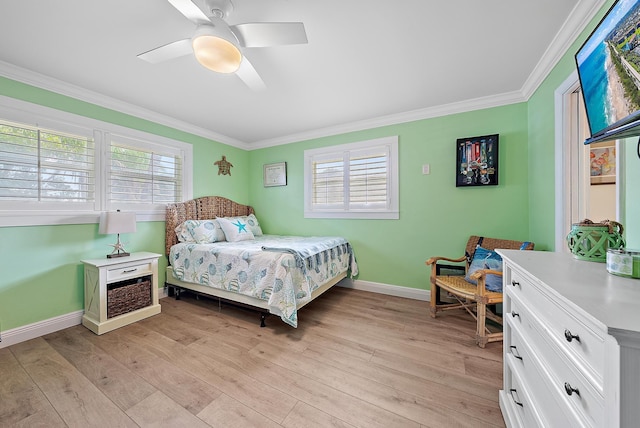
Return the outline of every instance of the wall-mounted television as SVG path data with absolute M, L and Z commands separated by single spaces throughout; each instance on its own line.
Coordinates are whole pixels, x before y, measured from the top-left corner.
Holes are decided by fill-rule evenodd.
M 609 10 L 575 55 L 575 59 L 586 109 L 591 136 L 584 144 L 634 136 L 640 136 L 640 0 L 617 0 Z

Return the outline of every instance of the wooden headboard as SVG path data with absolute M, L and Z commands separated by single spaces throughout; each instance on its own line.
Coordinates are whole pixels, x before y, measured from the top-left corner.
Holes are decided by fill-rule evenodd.
M 166 208 L 166 231 L 165 252 L 168 256 L 171 246 L 178 244 L 175 228 L 186 220 L 199 220 L 214 219 L 217 217 L 224 217 L 248 215 L 254 213 L 254 209 L 250 206 L 240 204 L 226 198 L 217 196 L 208 196 L 190 200 L 180 203 L 168 204 Z

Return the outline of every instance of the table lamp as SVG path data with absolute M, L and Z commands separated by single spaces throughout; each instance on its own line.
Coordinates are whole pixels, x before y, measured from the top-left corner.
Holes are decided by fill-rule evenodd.
M 111 258 L 129 256 L 131 253 L 126 252 L 123 245 L 120 241 L 120 233 L 132 233 L 136 231 L 136 214 L 133 212 L 122 212 L 119 209 L 115 212 L 105 212 L 101 213 L 99 227 L 99 234 L 117 234 L 117 242 L 114 244 L 109 244 L 115 248 L 112 253 L 107 255 L 106 258 Z

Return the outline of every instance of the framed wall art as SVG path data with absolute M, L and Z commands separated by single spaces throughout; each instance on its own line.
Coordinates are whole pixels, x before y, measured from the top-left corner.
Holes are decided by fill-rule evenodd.
M 498 146 L 499 134 L 457 139 L 456 166 L 456 187 L 464 187 L 481 186 L 498 185 Z
M 265 164 L 263 167 L 263 177 L 264 187 L 285 186 L 287 185 L 286 162 L 278 162 L 280 163 Z
M 616 159 L 615 144 L 613 143 L 605 146 L 591 147 L 590 150 L 590 181 L 591 185 L 604 184 L 615 184 L 616 180 Z

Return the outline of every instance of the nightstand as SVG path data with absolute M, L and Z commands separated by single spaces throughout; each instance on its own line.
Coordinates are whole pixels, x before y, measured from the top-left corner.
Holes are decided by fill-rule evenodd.
M 96 334 L 101 334 L 159 313 L 161 308 L 158 302 L 158 258 L 162 255 L 148 252 L 137 252 L 125 257 L 82 260 L 84 266 L 85 312 L 82 318 L 82 324 Z

